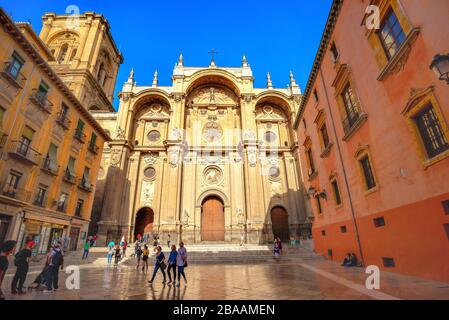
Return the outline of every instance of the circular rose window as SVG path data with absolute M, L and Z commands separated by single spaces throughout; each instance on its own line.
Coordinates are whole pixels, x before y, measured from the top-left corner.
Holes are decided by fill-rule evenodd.
M 274 179 L 279 177 L 280 175 L 280 171 L 278 167 L 271 167 L 269 170 L 269 177 Z
M 154 178 L 156 174 L 156 170 L 152 167 L 147 167 L 144 171 L 144 176 L 149 179 L 154 179 Z
M 271 131 L 267 131 L 265 134 L 265 141 L 269 143 L 272 143 L 276 141 L 277 137 L 275 133 Z
M 154 142 L 155 142 L 159 141 L 161 136 L 160 132 L 156 130 L 153 130 L 148 133 L 148 137 L 149 141 Z

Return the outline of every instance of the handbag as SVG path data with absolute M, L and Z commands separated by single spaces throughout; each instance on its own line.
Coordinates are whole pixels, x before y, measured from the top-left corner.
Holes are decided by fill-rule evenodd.
M 184 263 L 184 268 L 188 267 L 188 264 L 186 260 Z
M 160 263 L 160 268 L 163 270 L 165 270 L 167 267 L 166 263 L 163 261 L 161 262 Z

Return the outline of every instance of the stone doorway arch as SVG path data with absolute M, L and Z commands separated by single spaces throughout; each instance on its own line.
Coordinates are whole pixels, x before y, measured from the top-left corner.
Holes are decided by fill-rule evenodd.
M 135 222 L 134 235 L 134 239 L 137 239 L 137 235 L 139 234 L 142 236 L 146 234 L 149 234 L 153 232 L 154 216 L 154 212 L 151 208 L 147 207 L 143 207 L 137 212 Z
M 206 242 L 221 242 L 225 241 L 225 219 L 224 204 L 221 198 L 217 196 L 213 195 L 205 198 L 202 203 L 201 218 L 201 241 Z
M 284 208 L 279 206 L 276 206 L 271 209 L 271 214 L 272 230 L 274 237 L 278 237 L 284 242 L 289 241 L 290 234 L 289 227 L 288 215 L 287 212 Z

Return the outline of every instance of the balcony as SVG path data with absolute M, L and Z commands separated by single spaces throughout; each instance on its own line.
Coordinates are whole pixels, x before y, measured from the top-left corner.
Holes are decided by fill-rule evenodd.
M 30 96 L 30 100 L 34 105 L 38 107 L 43 111 L 49 114 L 51 114 L 51 108 L 53 104 L 48 100 L 47 96 L 47 92 L 45 92 L 35 89 Z
M 43 164 L 41 169 L 45 172 L 56 176 L 58 173 L 60 166 L 53 160 L 48 157 L 44 159 Z
M 20 161 L 25 164 L 33 166 L 38 165 L 39 162 L 41 158 L 41 154 L 33 149 L 27 144 L 22 141 L 12 141 L 9 153 L 9 156 L 14 159 Z
M 99 147 L 93 142 L 89 142 L 88 147 L 88 151 L 89 151 L 94 154 L 97 155 L 99 151 Z
M 15 72 L 13 66 L 10 62 L 6 62 L 3 71 L 0 72 L 0 75 L 12 86 L 16 89 L 22 89 L 24 83 L 26 79 L 21 72 Z
M 63 179 L 64 181 L 69 183 L 75 185 L 77 180 L 75 175 L 74 175 L 68 170 L 66 170 L 64 174 Z
M 31 192 L 21 188 L 17 188 L 13 185 L 12 185 L 8 182 L 4 183 L 2 183 L 1 195 L 5 196 L 12 199 L 24 202 L 29 202 L 31 198 Z
M 45 208 L 47 203 L 47 199 L 46 195 L 43 199 L 39 199 L 37 198 L 33 201 L 33 205 L 43 208 Z
M 60 112 L 57 114 L 56 123 L 60 126 L 65 130 L 68 130 L 71 122 L 70 121 L 67 116 L 67 115 L 61 112 Z
M 349 113 L 345 119 L 343 121 L 343 127 L 345 135 L 343 138 L 344 142 L 345 141 L 349 140 L 350 138 L 362 125 L 366 120 L 368 115 L 366 113 L 360 112 L 355 112 L 353 113 Z
M 0 132 L 0 149 L 4 148 L 7 140 L 8 135 L 1 131 Z
M 84 131 L 80 129 L 76 129 L 75 131 L 74 138 L 78 140 L 78 142 L 82 143 L 83 144 L 85 143 L 86 135 L 82 132 Z
M 80 184 L 79 183 L 78 187 L 85 191 L 92 192 L 93 188 L 93 186 L 90 182 L 83 178 L 82 177 Z

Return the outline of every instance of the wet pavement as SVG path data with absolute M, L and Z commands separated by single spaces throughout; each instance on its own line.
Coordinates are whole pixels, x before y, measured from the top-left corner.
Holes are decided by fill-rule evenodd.
M 60 272 L 60 288 L 57 292 L 47 293 L 33 291 L 23 296 L 10 296 L 7 288 L 12 278 L 11 274 L 7 275 L 4 282 L 3 289 L 9 299 L 25 299 L 48 300 L 58 299 L 71 300 L 87 299 L 104 300 L 118 299 L 149 300 L 232 300 L 236 299 L 255 300 L 304 300 L 339 299 L 449 299 L 449 284 L 431 281 L 385 272 L 381 273 L 381 290 L 368 290 L 365 286 L 366 274 L 363 268 L 345 268 L 316 256 L 313 260 L 297 258 L 286 261 L 269 260 L 261 264 L 234 264 L 200 265 L 191 264 L 186 270 L 188 284 L 181 283 L 180 288 L 162 284 L 162 274 L 158 274 L 152 287 L 147 282 L 151 276 L 152 266 L 146 275 L 133 266 L 134 260 L 120 266 L 99 266 L 92 263 L 80 266 L 80 290 L 70 290 L 66 288 L 65 283 L 67 276 L 64 271 Z M 33 281 L 40 271 L 31 271 L 27 279 L 26 285 Z

